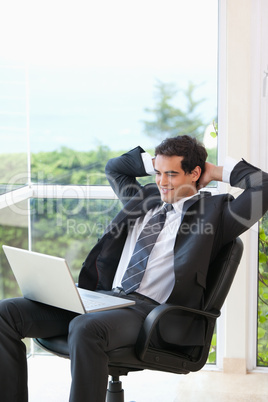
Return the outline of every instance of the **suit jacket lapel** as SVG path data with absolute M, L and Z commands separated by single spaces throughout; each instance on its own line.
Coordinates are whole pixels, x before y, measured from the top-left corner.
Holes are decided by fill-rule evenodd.
M 211 193 L 206 191 L 202 191 L 194 196 L 188 200 L 183 204 L 182 216 L 181 220 L 182 222 L 184 218 L 186 213 L 191 206 L 198 201 L 206 197 L 211 196 Z
M 140 216 L 144 215 L 151 209 L 161 204 L 162 203 L 159 191 L 155 184 L 150 184 L 144 187 L 143 187 L 137 192 L 135 196 L 130 199 L 123 207 L 108 226 L 105 231 L 105 234 L 111 230 L 116 226 L 120 225 L 125 222 L 126 223 L 132 220 L 136 220 Z

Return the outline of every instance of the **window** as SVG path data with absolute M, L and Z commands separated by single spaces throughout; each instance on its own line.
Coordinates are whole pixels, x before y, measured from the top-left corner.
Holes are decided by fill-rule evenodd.
M 76 278 L 82 262 L 110 218 L 115 215 L 120 207 L 104 176 L 104 167 L 108 159 L 140 144 L 150 152 L 166 136 L 184 133 L 198 136 L 208 148 L 210 161 L 216 161 L 217 139 L 210 135 L 213 121 L 217 122 L 218 3 L 214 0 L 178 0 L 154 1 L 102 0 L 90 3 L 79 0 L 73 3 L 47 1 L 43 6 L 33 1 L 18 3 L 16 14 L 8 2 L 5 6 L 6 17 L 1 26 L 5 37 L 0 56 L 0 110 L 1 118 L 0 131 L 5 140 L 1 152 L 1 193 L 11 192 L 9 196 L 0 199 L 0 221 L 3 243 L 66 257 Z M 16 283 L 0 250 L 2 298 L 17 295 Z

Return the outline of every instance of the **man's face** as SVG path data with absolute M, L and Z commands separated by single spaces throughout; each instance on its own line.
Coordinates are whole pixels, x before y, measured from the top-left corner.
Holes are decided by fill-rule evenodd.
M 159 189 L 161 196 L 162 201 L 169 203 L 173 203 L 184 197 L 188 197 L 195 194 L 197 192 L 196 187 L 196 182 L 200 175 L 201 170 L 198 166 L 190 173 L 186 174 L 181 167 L 181 162 L 183 159 L 183 157 L 177 156 L 171 156 L 157 155 L 154 162 L 154 166 L 156 174 L 156 183 Z

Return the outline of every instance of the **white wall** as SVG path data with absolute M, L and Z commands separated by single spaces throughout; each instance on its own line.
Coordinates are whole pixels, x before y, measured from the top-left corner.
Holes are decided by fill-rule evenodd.
M 224 131 L 218 133 L 225 139 L 219 140 L 223 148 L 220 154 L 222 159 L 226 154 L 239 160 L 241 157 L 264 168 L 259 156 L 263 153 L 263 140 L 267 136 L 262 132 L 267 129 L 267 122 L 263 126 L 264 115 L 261 111 L 263 75 L 264 63 L 268 63 L 267 57 L 268 53 L 263 58 L 263 45 L 262 38 L 264 34 L 262 27 L 266 26 L 264 19 L 265 14 L 264 10 L 268 10 L 268 0 L 220 0 L 220 4 L 225 16 L 226 25 L 222 31 L 225 37 L 220 40 L 226 45 L 223 59 L 226 70 L 223 75 L 223 80 L 226 84 L 222 92 L 225 103 L 222 99 L 219 103 L 223 110 L 220 115 Z M 255 333 L 257 268 L 257 227 L 255 227 L 242 236 L 245 248 L 243 258 L 225 306 L 225 335 L 223 367 L 225 371 L 244 372 L 248 369 L 253 369 L 255 364 L 255 346 L 256 338 Z M 232 192 L 234 195 L 238 192 Z

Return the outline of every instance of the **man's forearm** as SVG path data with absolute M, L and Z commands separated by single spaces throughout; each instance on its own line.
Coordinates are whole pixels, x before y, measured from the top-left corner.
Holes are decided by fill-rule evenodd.
M 217 166 L 215 164 L 213 170 L 212 168 L 211 177 L 211 181 L 222 181 L 223 175 L 223 166 Z
M 200 178 L 199 183 L 199 189 L 205 187 L 212 181 L 222 181 L 223 173 L 223 167 L 221 166 L 217 166 L 213 164 L 212 163 L 206 162 L 204 171 Z
M 126 203 L 130 197 L 134 196 L 141 186 L 135 177 L 140 177 L 148 175 L 144 167 L 143 161 L 141 155 L 143 153 L 143 149 L 137 146 L 136 148 L 118 157 L 109 160 L 105 168 L 106 176 L 109 182 L 115 193 L 122 202 Z

